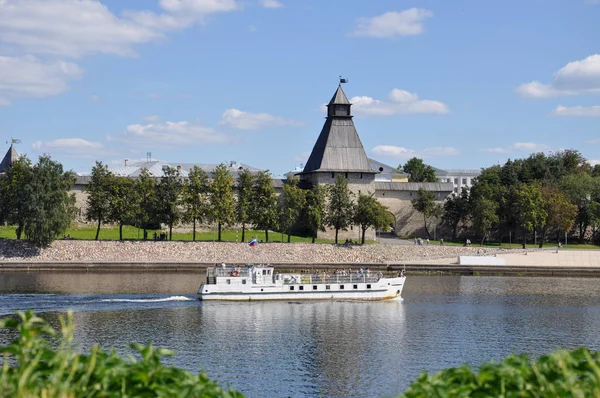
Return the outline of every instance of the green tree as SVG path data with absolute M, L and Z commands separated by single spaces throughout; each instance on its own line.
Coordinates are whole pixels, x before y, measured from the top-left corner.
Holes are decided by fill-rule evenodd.
M 238 172 L 237 187 L 236 217 L 236 221 L 242 225 L 242 234 L 241 241 L 245 243 L 245 234 L 246 224 L 251 221 L 253 199 L 254 197 L 254 189 L 255 179 L 253 174 L 246 167 Z
M 111 211 L 110 218 L 111 222 L 116 222 L 119 226 L 119 240 L 123 240 L 123 225 L 129 224 L 131 225 L 135 225 L 136 214 L 139 208 L 139 202 L 140 198 L 136 192 L 136 182 L 131 178 L 123 176 L 116 176 L 113 180 L 110 197 L 111 201 L 110 206 Z
M 408 182 L 437 182 L 438 180 L 435 174 L 435 169 L 432 167 L 423 163 L 422 159 L 414 157 L 407 161 L 407 162 L 403 167 L 399 166 L 404 172 L 410 174 Z
M 335 229 L 335 243 L 338 244 L 338 236 L 339 230 L 346 230 L 352 224 L 354 213 L 354 205 L 352 195 L 348 188 L 347 179 L 341 174 L 337 174 L 335 182 L 333 185 L 329 186 L 329 202 L 327 210 L 326 225 Z
M 467 223 L 469 216 L 469 198 L 467 189 L 463 188 L 460 195 L 456 195 L 454 194 L 447 198 L 444 203 L 444 212 L 442 217 L 444 221 L 448 223 L 452 230 L 452 240 L 456 240 L 457 236 L 457 231 L 459 223 Z
M 279 197 L 279 207 L 280 211 L 279 224 L 280 229 L 287 232 L 287 241 L 290 242 L 291 236 L 291 230 L 298 219 L 301 211 L 304 207 L 306 202 L 306 192 L 298 187 L 298 177 L 288 177 L 286 183 L 284 184 L 282 193 Z
M 26 219 L 28 214 L 29 202 L 33 193 L 32 186 L 33 172 L 31 162 L 27 157 L 22 156 L 7 170 L 5 178 L 0 178 L 2 211 L 0 219 L 16 226 L 16 238 L 21 239 L 22 234 Z
M 156 182 L 148 170 L 144 168 L 142 169 L 139 177 L 136 182 L 135 191 L 137 193 L 139 206 L 136 212 L 136 224 L 143 229 L 143 239 L 147 240 L 147 231 L 148 227 L 156 227 L 155 215 L 156 205 Z
M 365 194 L 359 193 L 358 196 L 355 208 L 354 218 L 353 222 L 361 228 L 361 244 L 364 244 L 366 230 L 371 227 L 377 229 L 386 230 L 392 221 L 388 208 L 381 204 L 374 196 L 374 194 Z
M 547 216 L 546 222 L 542 229 L 542 234 L 539 248 L 542 248 L 546 237 L 547 233 L 551 233 L 555 234 L 555 238 L 559 241 L 562 234 L 569 231 L 573 227 L 577 213 L 577 206 L 570 202 L 564 193 L 555 188 L 549 187 L 543 187 L 541 190 L 544 206 Z
M 84 188 L 88 195 L 86 200 L 87 206 L 86 219 L 89 221 L 97 221 L 97 227 L 95 240 L 99 240 L 99 235 L 102 223 L 110 222 L 112 199 L 111 201 L 112 189 L 114 182 L 114 174 L 101 161 L 96 161 L 95 165 L 92 169 L 90 183 Z
M 306 202 L 303 210 L 302 219 L 307 228 L 311 231 L 312 243 L 314 243 L 317 237 L 318 231 L 325 232 L 326 205 L 327 197 L 327 189 L 321 185 L 314 185 L 306 194 Z
M 215 170 L 210 186 L 210 217 L 211 221 L 216 222 L 218 229 L 218 241 L 221 242 L 221 231 L 223 225 L 227 226 L 233 224 L 235 213 L 235 205 L 233 193 L 233 186 L 234 180 L 232 175 L 226 165 L 220 164 Z
M 578 228 L 579 237 L 580 241 L 583 241 L 585 237 L 585 232 L 589 225 L 591 224 L 593 215 L 591 206 L 591 201 L 592 195 L 595 190 L 598 183 L 598 180 L 586 173 L 568 174 L 561 180 L 561 188 L 571 202 L 577 206 L 577 216 L 575 222 Z
M 31 195 L 27 203 L 27 213 L 24 224 L 24 233 L 28 240 L 36 247 L 48 247 L 56 237 L 63 234 L 75 218 L 76 211 L 74 194 L 68 194 L 75 181 L 75 175 L 71 172 L 64 172 L 61 164 L 46 156 L 41 156 L 32 169 L 33 175 L 31 181 Z
M 277 228 L 278 218 L 278 199 L 273 184 L 270 172 L 268 170 L 258 172 L 255 179 L 254 194 L 255 199 L 252 205 L 252 214 L 251 218 L 257 229 L 264 229 L 266 242 L 270 241 L 269 240 L 268 230 Z
M 482 237 L 480 245 L 483 245 L 483 243 L 487 238 L 490 230 L 499 220 L 497 213 L 498 204 L 494 200 L 483 197 L 480 197 L 475 199 L 470 200 L 470 218 L 475 232 Z
M 202 222 L 209 218 L 210 202 L 210 187 L 208 175 L 205 171 L 195 166 L 188 172 L 188 178 L 182 189 L 184 212 L 183 216 L 185 221 L 193 223 L 193 241 L 196 241 L 196 227 L 198 222 Z
M 428 238 L 431 238 L 430 233 L 428 227 L 428 219 L 435 219 L 441 217 L 443 213 L 443 206 L 440 204 L 435 202 L 435 192 L 431 191 L 427 191 L 420 187 L 417 193 L 417 198 L 411 200 L 412 208 L 423 215 L 424 227 Z
M 182 186 L 183 185 L 179 174 L 175 168 L 171 167 L 167 167 L 163 169 L 163 174 L 164 173 L 156 187 L 156 202 L 157 204 L 156 215 L 159 221 L 164 224 L 167 224 L 169 228 L 169 240 L 172 240 L 172 229 L 179 221 L 181 217 L 181 212 L 179 206 L 181 202 Z
M 591 173 L 593 177 L 600 177 L 600 164 L 595 164 L 592 169 Z
M 526 248 L 526 233 L 530 233 L 534 231 L 535 228 L 545 226 L 547 215 L 544 205 L 544 200 L 540 188 L 534 184 L 527 184 L 521 183 L 516 190 L 516 202 L 515 211 L 517 220 L 519 224 L 524 231 L 523 238 L 523 248 Z

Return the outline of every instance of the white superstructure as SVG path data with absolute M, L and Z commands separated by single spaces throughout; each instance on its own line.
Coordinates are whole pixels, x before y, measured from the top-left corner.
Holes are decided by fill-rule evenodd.
M 344 300 L 386 300 L 400 298 L 406 277 L 402 275 L 395 277 L 385 277 L 380 273 L 347 271 L 331 273 L 276 273 L 274 267 L 266 265 L 248 265 L 244 267 L 228 267 L 223 264 L 207 270 L 207 281 L 200 286 L 198 293 L 200 300 L 252 301 L 257 300 L 329 300 L 333 299 Z

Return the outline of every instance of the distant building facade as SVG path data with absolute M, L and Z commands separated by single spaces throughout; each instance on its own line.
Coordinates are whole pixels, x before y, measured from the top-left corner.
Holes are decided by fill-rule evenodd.
M 462 192 L 462 188 L 470 189 L 473 185 L 477 177 L 481 174 L 481 170 L 472 170 L 468 169 L 458 170 L 449 170 L 435 169 L 435 174 L 438 179 L 438 181 L 446 183 L 453 183 L 453 193 L 459 194 Z

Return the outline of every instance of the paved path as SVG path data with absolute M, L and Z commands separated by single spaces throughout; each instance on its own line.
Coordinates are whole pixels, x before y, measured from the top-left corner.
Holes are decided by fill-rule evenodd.
M 411 241 L 404 239 L 400 239 L 400 238 L 389 233 L 381 233 L 379 239 L 380 243 L 390 245 L 414 245 L 413 241 Z

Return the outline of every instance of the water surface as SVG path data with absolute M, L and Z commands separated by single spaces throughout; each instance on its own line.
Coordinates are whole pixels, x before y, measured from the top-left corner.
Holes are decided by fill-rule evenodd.
M 431 372 L 465 363 L 476 366 L 491 359 L 500 360 L 512 352 L 541 355 L 560 347 L 572 348 L 583 345 L 600 350 L 600 286 L 596 279 L 568 278 L 427 276 L 408 276 L 402 302 L 347 302 L 341 301 L 311 302 L 235 303 L 199 302 L 194 295 L 204 274 L 166 273 L 103 274 L 65 273 L 0 273 L 0 316 L 31 307 L 54 324 L 57 315 L 69 309 L 75 311 L 76 341 L 83 350 L 98 342 L 103 348 L 115 347 L 125 353 L 128 342 L 148 342 L 174 349 L 178 354 L 168 362 L 194 372 L 203 369 L 213 378 L 240 390 L 250 397 L 377 397 L 398 395 L 423 370 Z M 0 343 L 8 339 L 6 332 L 0 330 Z

